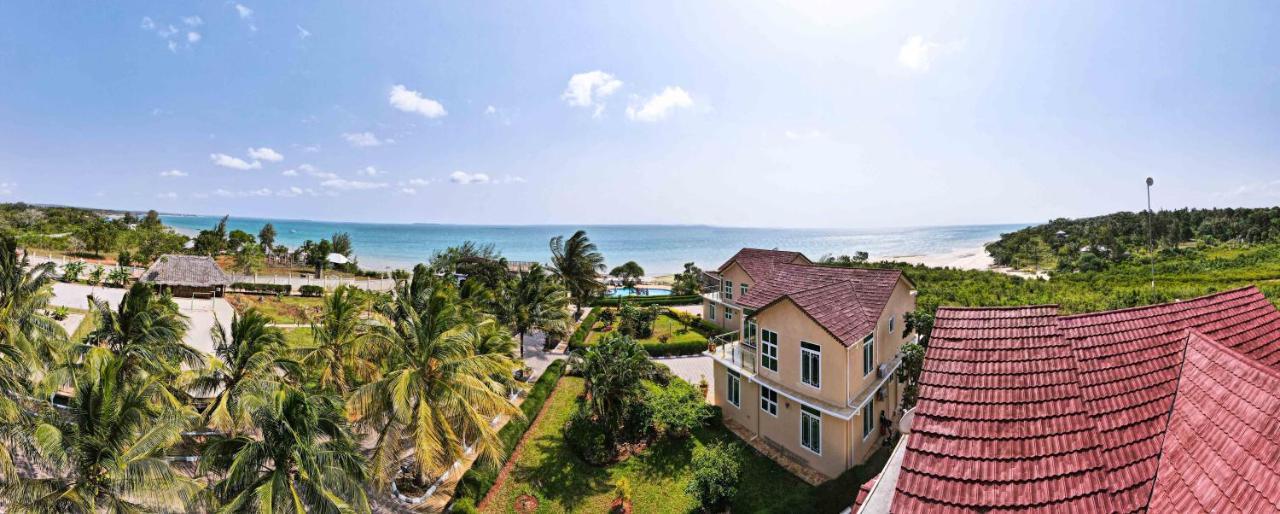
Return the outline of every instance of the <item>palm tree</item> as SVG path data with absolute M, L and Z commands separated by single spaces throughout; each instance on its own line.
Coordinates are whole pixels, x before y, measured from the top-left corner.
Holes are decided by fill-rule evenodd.
M 107 302 L 90 296 L 91 309 L 98 318 L 97 328 L 85 337 L 86 345 L 104 347 L 122 358 L 121 372 L 128 376 L 135 376 L 142 373 L 159 374 L 171 378 L 179 375 L 183 364 L 194 370 L 204 365 L 204 358 L 199 351 L 183 342 L 187 328 L 186 317 L 178 312 L 178 307 L 167 294 L 159 294 L 145 283 L 135 283 L 123 296 L 117 308 L 113 310 Z
M 33 450 L 25 455 L 36 471 L 35 476 L 19 479 L 3 491 L 13 512 L 52 512 L 92 514 L 102 512 L 178 511 L 184 508 L 196 487 L 191 480 L 174 471 L 160 456 L 163 451 L 180 440 L 182 430 L 189 424 L 194 413 L 161 400 L 167 393 L 157 377 L 146 377 L 136 380 L 125 379 L 122 370 L 127 364 L 124 359 L 99 352 L 80 369 L 70 404 L 65 410 L 56 412 L 47 407 L 38 423 L 29 433 Z
M 0 434 L 9 435 L 24 417 L 24 410 L 19 403 L 19 399 L 27 396 L 33 371 L 39 368 L 38 363 L 50 361 L 51 343 L 65 338 L 65 334 L 59 325 L 42 311 L 47 308 L 52 295 L 50 284 L 54 281 L 55 265 L 50 262 L 31 267 L 25 253 L 19 256 L 15 241 L 8 237 L 0 237 Z M 7 481 L 14 476 L 10 451 L 14 438 L 0 435 L 0 481 Z
M 365 381 L 373 378 L 378 370 L 377 365 L 366 358 L 366 338 L 372 326 L 362 318 L 366 312 L 369 302 L 362 292 L 352 286 L 341 286 L 324 300 L 323 312 L 319 320 L 312 323 L 312 344 L 298 349 L 302 363 L 315 372 L 318 385 L 323 388 L 331 388 L 340 393 L 346 393 L 353 387 L 353 380 Z
M 335 396 L 314 392 L 305 392 L 290 386 L 280 386 L 253 412 L 254 436 L 243 435 L 214 439 L 205 446 L 200 466 L 202 472 L 219 474 L 222 478 L 210 487 L 206 501 L 223 513 L 258 512 L 302 514 L 307 513 L 368 513 L 370 509 L 362 484 L 365 479 L 364 462 L 347 426 L 340 408 L 341 402 Z
M 275 384 L 287 375 L 297 376 L 298 365 L 285 356 L 285 337 L 280 329 L 269 326 L 271 319 L 253 308 L 232 319 L 230 338 L 222 325 L 217 323 L 211 331 L 217 359 L 211 363 L 208 373 L 195 381 L 194 390 L 200 392 L 213 392 L 217 393 L 203 414 L 203 421 L 206 426 L 234 434 L 250 424 L 250 412 L 272 391 Z
M 617 433 L 621 433 L 623 421 L 627 407 L 643 394 L 642 380 L 653 375 L 654 368 L 645 351 L 629 337 L 613 334 L 580 354 L 576 352 L 570 356 L 570 365 L 584 376 L 589 406 L 593 415 L 606 426 L 605 433 L 611 447 Z
M 441 472 L 463 456 L 465 445 L 473 445 L 482 463 L 495 464 L 500 460 L 503 447 L 491 422 L 497 415 L 520 416 L 520 411 L 504 396 L 515 364 L 511 357 L 513 340 L 499 324 L 489 318 L 473 323 L 474 316 L 459 301 L 456 287 L 444 280 L 436 280 L 418 310 L 412 298 L 397 297 L 398 309 L 403 315 L 379 334 L 390 342 L 386 359 L 388 371 L 383 377 L 356 390 L 347 402 L 351 418 L 376 431 L 377 441 L 370 459 L 370 467 L 378 484 L 385 484 L 394 479 L 401 460 L 411 452 L 417 481 Z
M 561 235 L 551 238 L 550 247 L 552 255 L 551 270 L 565 285 L 574 300 L 575 306 L 574 319 L 580 318 L 583 305 L 604 291 L 604 287 L 598 280 L 599 275 L 605 271 L 604 256 L 598 252 L 595 244 L 591 242 L 583 230 L 578 230 L 566 242 Z
M 563 329 L 569 324 L 568 310 L 568 295 L 544 271 L 536 262 L 527 272 L 520 273 L 518 279 L 505 284 L 500 293 L 496 308 L 498 319 L 508 325 L 520 337 L 520 357 L 524 359 L 524 335 L 534 329 L 545 331 Z

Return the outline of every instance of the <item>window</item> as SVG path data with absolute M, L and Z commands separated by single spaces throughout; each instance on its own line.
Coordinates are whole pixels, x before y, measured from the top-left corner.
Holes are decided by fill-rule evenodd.
M 869 400 L 862 410 L 862 418 L 863 438 L 866 439 L 874 430 L 874 418 L 872 417 L 873 403 Z
M 747 341 L 751 342 L 754 345 L 756 341 L 757 331 L 757 326 L 754 319 L 749 319 L 746 324 L 747 326 Z
M 777 392 L 762 385 L 760 386 L 761 410 L 766 412 L 773 416 L 777 416 Z
M 743 297 L 747 294 L 748 290 L 748 285 L 749 284 L 743 283 L 741 284 L 740 285 L 740 293 Z
M 819 411 L 808 406 L 801 405 L 801 445 L 807 449 L 817 454 L 821 455 L 821 415 Z
M 761 329 L 761 366 L 766 369 L 776 372 L 778 369 L 778 352 L 777 333 L 767 330 Z
M 727 321 L 731 321 L 733 318 L 733 313 L 734 313 L 733 309 L 727 308 L 727 306 L 724 312 L 724 319 Z
M 727 386 L 727 392 L 726 394 L 728 402 L 736 407 L 740 406 L 740 375 L 736 372 L 732 370 L 726 370 L 727 374 L 727 378 L 726 382 Z
M 891 316 L 888 322 L 888 327 L 890 334 L 891 336 L 893 332 L 895 327 L 895 320 L 896 316 Z
M 725 299 L 732 299 L 733 295 L 733 282 L 729 280 L 725 280 L 723 284 L 723 292 Z
M 875 369 L 874 356 L 874 335 L 867 335 L 862 342 L 863 352 L 863 366 L 864 376 L 869 374 Z
M 801 342 L 801 360 L 802 382 L 816 388 L 820 387 L 820 356 L 821 346 L 806 342 Z
M 716 317 L 715 303 L 708 303 L 708 320 L 715 321 Z

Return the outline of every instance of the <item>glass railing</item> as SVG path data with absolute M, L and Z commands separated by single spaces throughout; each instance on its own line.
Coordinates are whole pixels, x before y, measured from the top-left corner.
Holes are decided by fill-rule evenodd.
M 712 338 L 709 345 L 709 352 L 716 358 L 724 362 L 729 363 L 749 373 L 756 373 L 756 366 L 757 352 L 756 347 L 739 340 L 737 331 Z

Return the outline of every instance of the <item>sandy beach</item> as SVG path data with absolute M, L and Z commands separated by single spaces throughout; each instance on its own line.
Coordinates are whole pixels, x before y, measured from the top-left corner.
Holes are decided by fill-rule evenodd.
M 956 250 L 941 254 L 876 257 L 872 260 L 887 260 L 905 262 L 913 264 L 922 264 L 932 267 L 948 267 L 962 269 L 984 270 L 991 269 L 994 265 L 994 259 L 981 247 Z

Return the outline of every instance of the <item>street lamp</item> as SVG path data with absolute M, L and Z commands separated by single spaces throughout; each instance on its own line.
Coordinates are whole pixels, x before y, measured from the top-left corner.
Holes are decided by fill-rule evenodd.
M 1151 191 L 1154 181 L 1152 177 L 1146 177 L 1148 213 L 1148 229 L 1150 250 L 1151 254 L 1150 258 L 1151 270 L 1151 287 L 1154 295 L 1155 290 L 1155 249 L 1153 227 L 1153 211 L 1151 205 Z

